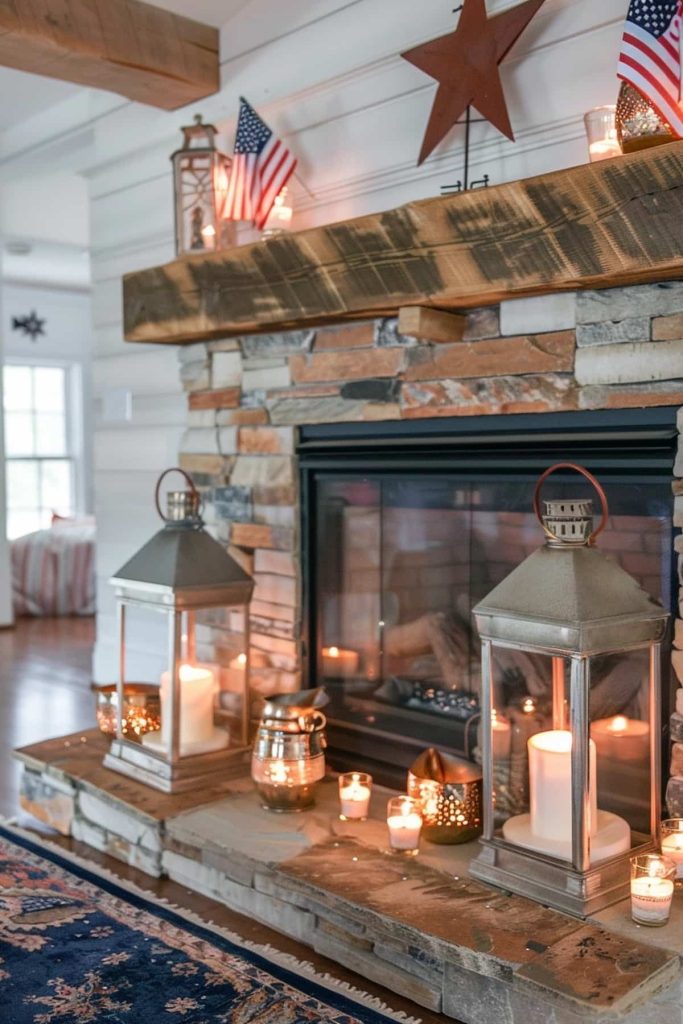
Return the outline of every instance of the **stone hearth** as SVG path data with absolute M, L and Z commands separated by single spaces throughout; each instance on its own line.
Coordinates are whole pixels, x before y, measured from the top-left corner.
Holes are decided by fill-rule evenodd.
M 583 923 L 522 898 L 491 890 L 467 878 L 468 862 L 479 846 L 439 847 L 424 843 L 417 859 L 386 854 L 386 827 L 382 819 L 388 791 L 375 788 L 370 821 L 339 822 L 336 779 L 328 777 L 320 786 L 316 808 L 299 815 L 275 815 L 262 810 L 249 778 L 231 780 L 190 810 L 187 795 L 164 796 L 100 767 L 106 740 L 95 730 L 24 748 L 17 753 L 24 766 L 21 804 L 31 813 L 88 844 L 156 876 L 161 874 L 263 922 L 366 977 L 427 1007 L 468 1024 L 580 1024 L 620 1020 L 625 1024 L 674 1024 L 681 1021 L 683 929 L 676 906 L 672 925 L 662 931 L 639 928 L 631 923 L 625 902 Z

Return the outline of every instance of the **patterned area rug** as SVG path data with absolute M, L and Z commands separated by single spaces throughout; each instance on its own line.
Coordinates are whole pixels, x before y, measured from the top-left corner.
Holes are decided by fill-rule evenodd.
M 88 867 L 36 844 L 22 833 L 0 825 L 0 1021 L 4 1024 L 250 1024 L 382 1024 L 408 1017 L 372 1007 L 373 1000 L 331 985 L 305 965 L 282 966 L 283 956 L 267 947 L 249 947 L 236 937 L 207 926 L 137 890 L 98 874 L 96 865 Z

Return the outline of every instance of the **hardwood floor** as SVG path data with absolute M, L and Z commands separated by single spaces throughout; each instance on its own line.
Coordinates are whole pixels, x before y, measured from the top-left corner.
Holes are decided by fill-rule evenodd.
M 14 630 L 0 631 L 0 815 L 15 816 L 24 827 L 40 828 L 33 820 L 18 814 L 18 791 L 19 767 L 10 755 L 13 748 L 82 729 L 94 725 L 94 701 L 89 689 L 91 655 L 95 632 L 93 619 L 21 619 Z M 395 1009 L 419 1018 L 426 1024 L 455 1024 L 452 1020 L 424 1009 L 366 980 L 280 934 L 217 903 L 168 880 L 155 880 L 83 845 L 55 835 L 49 840 L 106 866 L 121 877 L 133 880 L 143 888 L 179 906 L 187 908 L 251 941 L 271 945 L 313 965 L 321 973 L 327 973 L 379 998 Z
M 90 691 L 90 668 L 95 632 L 94 618 L 34 619 L 20 619 L 15 629 L 0 630 L 0 815 L 10 816 L 17 813 L 20 768 L 11 755 L 12 748 L 95 725 L 94 699 Z

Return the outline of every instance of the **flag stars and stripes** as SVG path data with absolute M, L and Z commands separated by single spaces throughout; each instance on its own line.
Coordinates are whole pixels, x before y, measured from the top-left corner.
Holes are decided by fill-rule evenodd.
M 287 182 L 296 167 L 296 160 L 291 153 L 262 120 L 245 99 L 241 98 L 234 153 L 226 199 L 224 217 L 230 220 L 251 220 L 260 231 L 265 224 L 276 197 Z
M 669 124 L 676 135 L 683 137 L 683 108 L 681 104 L 682 71 L 681 64 L 681 30 L 683 19 L 683 0 L 631 0 L 627 17 L 618 67 L 618 75 L 644 96 L 663 119 Z

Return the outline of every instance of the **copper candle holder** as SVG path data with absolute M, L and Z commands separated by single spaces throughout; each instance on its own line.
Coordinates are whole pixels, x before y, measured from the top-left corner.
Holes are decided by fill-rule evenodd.
M 123 737 L 138 743 L 146 733 L 159 730 L 161 726 L 159 687 L 152 684 L 130 683 L 124 685 L 123 706 L 120 714 Z M 101 732 L 110 737 L 116 737 L 119 717 L 117 688 L 115 684 L 93 685 L 96 696 L 96 717 L 98 726 Z
M 469 842 L 479 837 L 482 831 L 482 774 L 476 766 L 429 748 L 414 761 L 408 774 L 407 793 L 419 802 L 423 821 L 422 833 L 425 839 L 436 844 L 457 844 Z

